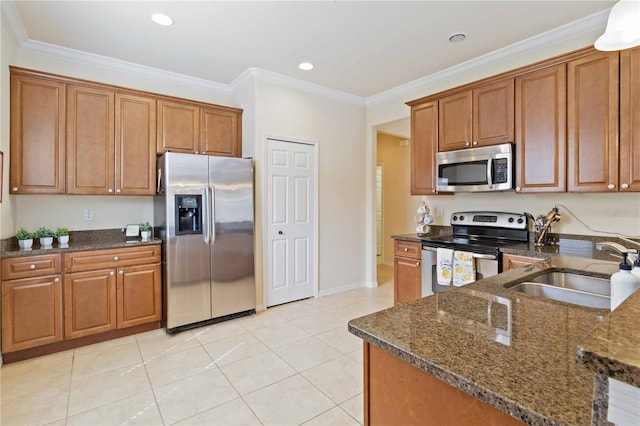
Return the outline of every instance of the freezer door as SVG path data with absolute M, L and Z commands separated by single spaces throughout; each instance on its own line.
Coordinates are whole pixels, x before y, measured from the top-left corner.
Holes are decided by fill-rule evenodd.
M 253 167 L 252 160 L 246 159 L 219 157 L 209 157 L 210 197 L 212 202 L 211 215 L 211 258 L 212 280 L 211 295 L 212 317 L 217 317 L 255 309 L 254 242 L 254 212 Z
M 206 156 L 176 153 L 167 153 L 163 155 L 166 191 L 166 234 L 165 285 L 167 328 L 171 329 L 211 318 L 210 249 L 206 224 L 203 220 L 201 233 L 178 233 L 180 215 L 183 221 L 187 220 L 185 212 L 195 211 L 195 200 L 201 200 L 204 218 L 207 213 L 208 161 Z M 176 203 L 183 203 L 182 208 Z

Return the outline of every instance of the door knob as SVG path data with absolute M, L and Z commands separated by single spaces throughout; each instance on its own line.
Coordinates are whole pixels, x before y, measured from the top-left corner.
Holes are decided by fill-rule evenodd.
M 279 230 L 278 233 L 279 235 L 283 235 L 283 231 L 281 230 Z

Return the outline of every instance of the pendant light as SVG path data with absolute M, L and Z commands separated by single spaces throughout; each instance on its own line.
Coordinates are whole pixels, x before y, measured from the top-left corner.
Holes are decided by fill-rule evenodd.
M 613 7 L 610 12 L 606 28 L 605 33 L 597 39 L 594 45 L 595 48 L 602 51 L 615 51 L 635 47 L 640 45 L 640 0 L 619 0 Z

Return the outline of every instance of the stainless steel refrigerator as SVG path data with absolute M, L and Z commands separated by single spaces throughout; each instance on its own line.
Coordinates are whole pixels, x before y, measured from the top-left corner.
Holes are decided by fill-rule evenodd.
M 158 159 L 158 190 L 154 202 L 154 225 L 156 236 L 163 240 L 164 287 L 164 303 L 167 331 L 172 332 L 255 312 L 254 235 L 254 213 L 253 164 L 251 159 L 247 159 L 176 153 L 168 152 Z

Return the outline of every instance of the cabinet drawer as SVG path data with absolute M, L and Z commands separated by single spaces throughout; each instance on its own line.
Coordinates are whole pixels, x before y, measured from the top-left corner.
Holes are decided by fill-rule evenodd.
M 61 271 L 61 254 L 53 254 L 51 255 L 29 256 L 16 258 L 2 259 L 2 279 L 5 280 L 43 276 L 54 274 L 59 274 Z
M 417 242 L 412 242 L 395 240 L 395 251 L 394 255 L 414 259 L 421 259 L 421 243 Z
M 106 268 L 113 268 L 143 264 L 156 263 L 160 262 L 160 245 L 150 245 L 148 246 L 90 251 L 72 253 L 65 255 L 65 272 L 74 272 L 87 271 Z

